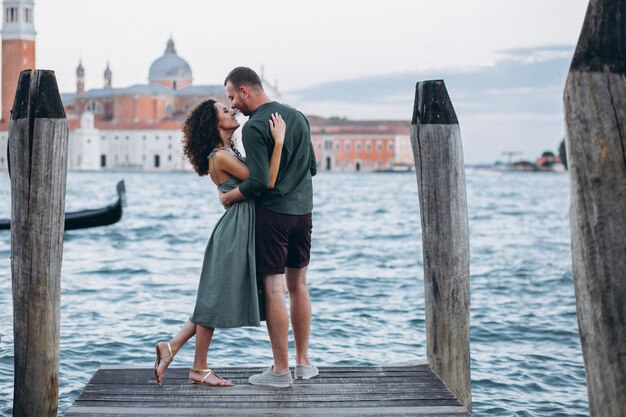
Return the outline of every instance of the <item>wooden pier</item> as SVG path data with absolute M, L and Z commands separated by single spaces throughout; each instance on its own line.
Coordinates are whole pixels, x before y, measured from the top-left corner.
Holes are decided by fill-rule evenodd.
M 169 368 L 163 386 L 155 384 L 152 369 L 142 368 L 103 367 L 98 370 L 64 415 L 68 417 L 97 416 L 285 416 L 327 417 L 340 416 L 471 416 L 428 365 L 411 366 L 320 367 L 320 376 L 307 381 L 294 381 L 293 388 L 283 389 L 269 388 L 249 385 L 246 378 L 250 375 L 264 370 L 260 368 L 215 368 L 216 372 L 235 383 L 236 387 L 218 388 L 191 384 L 188 379 L 188 368 Z

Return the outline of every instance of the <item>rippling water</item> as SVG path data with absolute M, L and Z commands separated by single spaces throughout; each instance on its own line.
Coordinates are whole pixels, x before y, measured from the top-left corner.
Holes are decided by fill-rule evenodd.
M 466 170 L 471 242 L 471 322 L 472 388 L 475 414 L 494 416 L 582 416 L 588 413 L 584 371 L 578 335 L 571 269 L 568 212 L 568 178 L 566 174 L 501 173 L 470 169 Z M 206 241 L 222 210 L 210 180 L 187 174 L 69 173 L 66 206 L 69 211 L 102 206 L 114 201 L 116 180 L 125 179 L 128 203 L 122 222 L 109 227 L 66 232 L 62 276 L 60 399 L 60 415 L 69 407 L 82 388 L 101 364 L 152 366 L 153 344 L 174 334 L 193 309 L 196 287 Z M 321 174 L 314 179 L 315 193 L 313 249 L 309 280 L 314 312 L 311 340 L 311 356 L 317 363 L 327 365 L 370 365 L 425 358 L 425 333 L 420 219 L 415 174 Z M 12 305 L 10 275 L 10 233 L 0 231 L 0 415 L 11 415 L 13 375 Z M 271 361 L 270 346 L 265 327 L 217 331 L 209 355 L 211 366 L 266 365 Z M 10 182 L 3 172 L 0 176 L 0 217 L 10 216 Z M 189 343 L 175 358 L 175 366 L 192 365 L 193 343 Z

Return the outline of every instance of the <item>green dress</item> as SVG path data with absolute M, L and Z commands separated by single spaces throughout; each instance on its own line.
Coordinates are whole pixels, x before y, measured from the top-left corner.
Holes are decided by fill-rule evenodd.
M 253 201 L 247 199 L 231 205 L 217 222 L 206 247 L 194 311 L 190 319 L 194 324 L 216 328 L 228 328 L 246 326 L 260 326 L 259 296 L 257 288 L 255 257 L 255 207 Z M 238 179 L 230 176 L 222 183 L 218 177 L 218 187 L 221 192 L 227 192 L 235 188 L 242 182 Z M 215 150 L 209 156 L 209 161 L 214 164 L 213 158 Z M 245 160 L 232 152 L 232 154 L 245 164 Z

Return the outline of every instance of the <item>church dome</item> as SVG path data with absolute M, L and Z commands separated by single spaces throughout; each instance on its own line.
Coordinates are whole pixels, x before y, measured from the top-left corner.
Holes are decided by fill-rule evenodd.
M 192 74 L 191 69 L 188 63 L 177 55 L 173 40 L 170 38 L 167 43 L 167 47 L 164 54 L 153 62 L 149 70 L 149 82 L 163 82 L 186 81 L 191 82 L 192 78 Z

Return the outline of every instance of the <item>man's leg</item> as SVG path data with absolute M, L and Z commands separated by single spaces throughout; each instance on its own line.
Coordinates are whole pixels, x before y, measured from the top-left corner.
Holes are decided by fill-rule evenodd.
M 307 266 L 299 269 L 295 268 L 287 268 L 286 273 L 287 287 L 289 292 L 290 302 L 291 322 L 294 335 L 296 350 L 296 365 L 309 365 L 308 351 L 311 317 L 311 305 L 306 280 Z
M 266 319 L 274 360 L 274 372 L 278 374 L 289 372 L 288 353 L 288 336 L 289 322 L 285 300 L 286 286 L 284 274 L 263 276 L 265 293 L 266 307 Z

